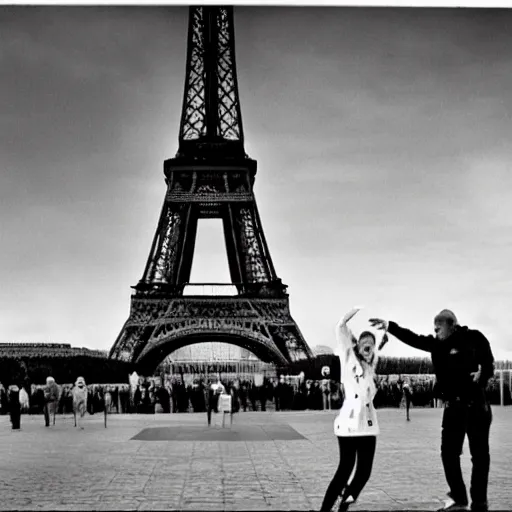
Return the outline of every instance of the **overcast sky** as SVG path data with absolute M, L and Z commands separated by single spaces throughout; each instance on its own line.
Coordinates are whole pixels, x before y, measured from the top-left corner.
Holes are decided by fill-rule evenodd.
M 512 103 L 512 11 L 339 8 L 235 8 L 236 51 L 246 150 L 259 163 L 255 190 L 264 229 L 278 276 L 289 286 L 291 312 L 310 345 L 334 345 L 333 328 L 339 317 L 355 303 L 367 305 L 354 327 L 361 330 L 369 316 L 384 316 L 424 334 L 432 331 L 432 317 L 442 308 L 453 308 L 461 323 L 485 332 L 498 359 L 512 356 L 512 335 L 507 323 L 512 305 L 512 149 L 510 144 Z M 131 288 L 142 275 L 165 195 L 162 161 L 176 154 L 184 82 L 188 9 L 176 7 L 143 8 L 1 7 L 0 12 L 0 312 L 0 341 L 57 342 L 109 350 L 128 316 Z M 229 277 L 219 221 L 200 222 L 192 279 L 197 282 L 227 282 Z M 423 355 L 393 339 L 385 350 L 388 355 Z

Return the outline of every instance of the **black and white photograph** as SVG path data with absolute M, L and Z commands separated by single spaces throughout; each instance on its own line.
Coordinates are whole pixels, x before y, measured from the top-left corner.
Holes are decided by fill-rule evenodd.
M 372 4 L 258 3 L 0 3 L 0 510 L 353 511 L 512 511 L 512 337 L 508 319 L 512 304 L 512 10 L 506 4 L 376 2 Z

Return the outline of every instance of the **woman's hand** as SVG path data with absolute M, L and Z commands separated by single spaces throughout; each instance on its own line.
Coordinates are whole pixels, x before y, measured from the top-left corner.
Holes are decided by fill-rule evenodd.
M 354 306 L 350 311 L 346 313 L 342 320 L 342 323 L 345 324 L 351 319 L 362 309 L 363 309 L 363 306 Z

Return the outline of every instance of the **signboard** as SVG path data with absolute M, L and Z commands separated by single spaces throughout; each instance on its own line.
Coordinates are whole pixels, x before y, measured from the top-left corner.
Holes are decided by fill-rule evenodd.
M 232 399 L 231 395 L 227 394 L 221 394 L 219 397 L 218 407 L 218 411 L 221 413 L 228 412 L 226 413 L 231 413 L 232 405 Z
M 260 373 L 255 373 L 254 376 L 254 385 L 258 387 L 263 385 L 264 375 Z

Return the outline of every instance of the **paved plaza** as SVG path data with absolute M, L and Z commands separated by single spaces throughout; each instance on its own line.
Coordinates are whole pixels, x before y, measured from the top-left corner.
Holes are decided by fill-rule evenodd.
M 58 416 L 55 427 L 45 428 L 42 416 L 22 416 L 22 432 L 11 432 L 8 416 L 0 416 L 0 510 L 318 510 L 326 488 L 338 463 L 338 449 L 332 426 L 335 412 L 248 412 L 235 415 L 231 432 L 221 431 L 220 425 L 205 428 L 206 414 L 112 415 L 108 417 L 108 428 L 104 428 L 103 415 L 85 416 L 85 430 L 74 429 L 72 416 Z M 403 409 L 379 410 L 381 429 L 372 477 L 353 510 L 434 510 L 442 505 L 446 488 L 439 454 L 441 409 L 412 409 L 412 422 L 406 422 Z M 489 492 L 491 510 L 512 509 L 512 433 L 512 408 L 495 407 L 491 439 L 491 470 Z M 463 458 L 463 466 L 467 483 L 470 475 L 470 458 L 466 440 Z

